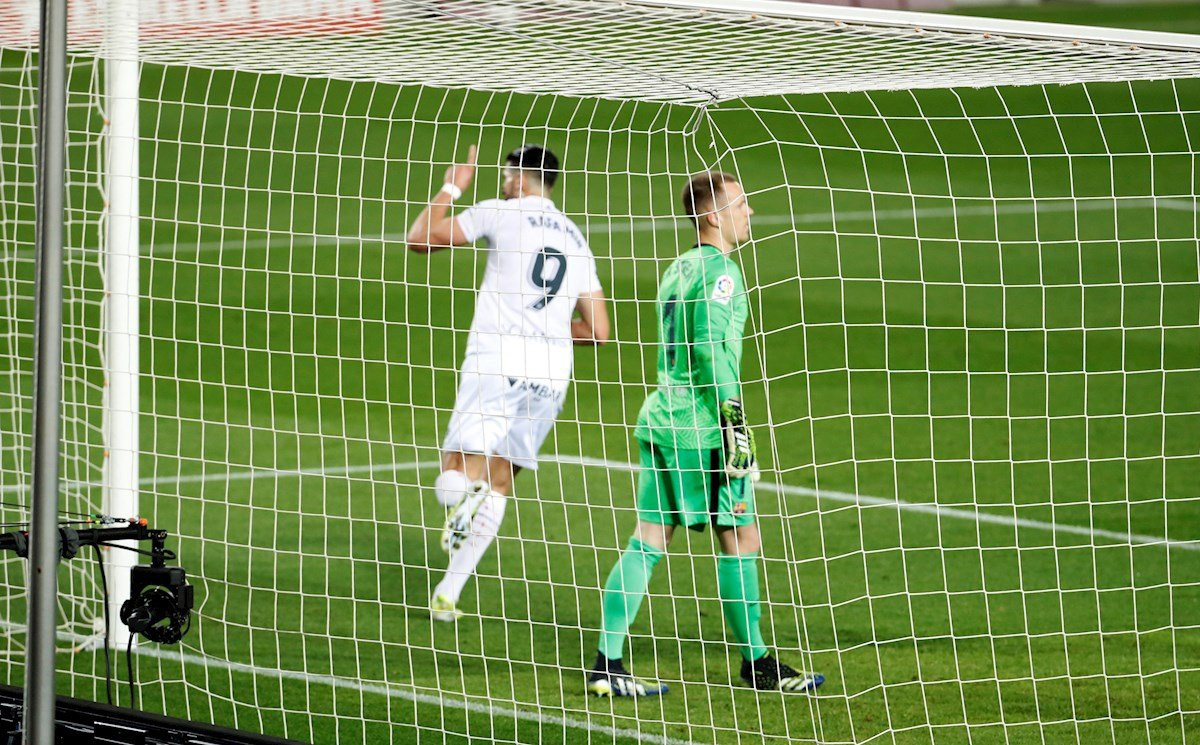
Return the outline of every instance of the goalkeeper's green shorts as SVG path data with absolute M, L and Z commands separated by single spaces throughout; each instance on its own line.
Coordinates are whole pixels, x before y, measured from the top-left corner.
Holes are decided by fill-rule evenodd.
M 682 525 L 695 530 L 703 530 L 706 524 L 717 526 L 739 526 L 753 523 L 755 519 L 753 484 L 749 478 L 730 478 L 725 474 L 723 452 L 719 449 L 675 449 L 640 440 L 640 469 L 638 478 L 637 505 L 639 519 L 650 523 L 668 525 Z

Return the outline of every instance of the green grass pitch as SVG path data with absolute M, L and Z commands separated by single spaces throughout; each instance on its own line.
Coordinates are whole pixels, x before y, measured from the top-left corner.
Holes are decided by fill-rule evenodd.
M 144 708 L 313 742 L 602 742 L 634 738 L 711 743 L 1182 743 L 1200 741 L 1200 288 L 1196 208 L 1200 81 L 786 97 L 722 104 L 695 125 L 692 110 L 654 105 L 424 90 L 147 66 L 142 82 L 142 369 L 144 513 L 177 535 L 178 554 L 197 584 L 198 616 L 180 657 L 146 648 L 137 665 Z M 752 290 L 746 397 L 767 472 L 760 487 L 766 636 L 782 657 L 827 674 L 819 696 L 783 699 L 742 689 L 722 625 L 711 534 L 680 536 L 655 577 L 628 653 L 635 672 L 662 677 L 673 690 L 659 701 L 587 700 L 581 671 L 593 658 L 602 581 L 634 524 L 631 423 L 653 377 L 654 297 L 658 275 L 685 240 L 669 218 L 683 175 L 710 162 L 738 172 L 752 197 L 755 241 L 738 255 Z M 522 474 L 497 544 L 463 599 L 471 614 L 455 626 L 433 625 L 424 609 L 445 559 L 437 547 L 441 513 L 430 489 L 485 253 L 471 248 L 426 257 L 406 252 L 400 236 L 456 151 L 481 143 L 476 199 L 497 194 L 501 154 L 522 141 L 545 141 L 565 161 L 558 202 L 587 232 L 614 307 L 615 344 L 576 352 L 576 380 L 539 472 Z M 28 404 L 28 346 L 32 239 L 27 118 L 0 106 L 0 189 L 12 228 L 0 236 L 4 259 L 0 408 L 21 432 L 15 408 Z M 95 150 L 73 150 L 71 246 L 94 246 L 97 196 L 81 182 Z M 63 692 L 102 699 L 95 655 L 61 656 Z M 82 270 L 71 323 L 94 326 L 98 276 Z M 68 387 L 69 414 L 94 416 L 98 387 Z M 5 52 L 0 90 L 16 91 L 25 58 Z M 95 432 L 72 428 L 79 458 L 96 456 Z M 5 447 L 0 478 L 15 484 L 20 449 Z M 71 115 L 76 132 L 95 132 L 99 120 L 81 105 Z M 77 371 L 96 362 L 87 344 L 75 343 Z M 7 681 L 21 680 L 17 658 L 3 658 Z

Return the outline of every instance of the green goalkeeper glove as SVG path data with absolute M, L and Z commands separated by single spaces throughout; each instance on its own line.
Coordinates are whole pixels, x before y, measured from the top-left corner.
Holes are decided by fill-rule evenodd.
M 720 409 L 721 426 L 725 445 L 726 475 L 732 478 L 742 478 L 757 472 L 754 435 L 747 425 L 740 398 L 731 398 L 721 404 Z

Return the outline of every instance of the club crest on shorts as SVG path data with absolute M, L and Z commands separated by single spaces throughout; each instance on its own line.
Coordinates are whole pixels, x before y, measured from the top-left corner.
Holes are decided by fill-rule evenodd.
M 747 503 L 743 501 L 739 501 L 734 504 L 732 508 L 732 513 L 736 515 L 741 515 L 746 513 L 748 508 Z
M 727 304 L 732 296 L 734 291 L 734 280 L 730 275 L 725 274 L 718 277 L 715 283 L 711 299 L 722 304 Z

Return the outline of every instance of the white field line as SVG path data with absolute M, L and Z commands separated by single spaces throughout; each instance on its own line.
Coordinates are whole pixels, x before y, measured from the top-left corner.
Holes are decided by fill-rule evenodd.
M 201 665 L 207 668 L 218 668 L 235 672 L 322 685 L 430 705 L 489 715 L 492 719 L 514 719 L 589 731 L 600 734 L 662 745 L 698 745 L 690 741 L 665 736 L 647 734 L 635 729 L 610 726 L 568 716 L 533 711 L 479 701 L 463 697 L 424 693 L 401 686 L 360 681 L 355 679 L 276 668 L 267 668 L 174 650 L 139 645 L 134 648 L 142 656 Z
M 892 220 L 970 216 L 1016 215 L 1020 214 L 1085 212 L 1106 210 L 1111 212 L 1116 206 L 1127 207 L 1148 206 L 1179 211 L 1195 211 L 1196 205 L 1185 200 L 1172 198 L 1133 198 L 1125 200 L 1106 198 L 1072 201 L 1046 201 L 1031 205 L 1027 203 L 1011 204 L 1003 202 L 987 205 L 906 209 L 846 210 L 833 213 L 807 213 L 795 215 L 761 215 L 751 219 L 752 226 L 777 226 L 824 224 L 831 224 L 846 221 Z M 675 218 L 627 221 L 598 226 L 587 231 L 606 234 L 626 233 L 653 230 L 673 229 L 683 223 Z
M 274 668 L 267 668 L 210 657 L 143 645 L 134 647 L 140 655 L 162 659 L 190 663 L 253 675 L 291 680 L 401 699 L 417 703 L 489 715 L 492 719 L 514 719 L 593 732 L 611 737 L 618 737 L 662 745 L 699 745 L 692 741 L 644 733 L 639 730 L 605 725 L 573 717 L 527 710 L 455 696 L 428 694 L 399 686 L 365 682 L 349 678 Z
M 809 496 L 820 500 L 871 506 L 888 506 L 897 510 L 990 524 L 1043 530 L 1055 533 L 1110 539 L 1121 544 L 1156 545 L 1183 550 L 1200 552 L 1200 540 L 1176 540 L 1165 537 L 1014 517 L 958 507 L 924 503 L 914 503 L 901 500 L 771 482 L 764 473 L 763 480 L 755 484 L 755 489 L 771 491 L 783 495 Z M 639 468 L 635 464 L 585 456 L 560 455 L 543 458 L 544 461 L 575 465 L 593 466 L 625 471 L 635 471 Z
M 594 732 L 612 737 L 626 737 L 640 741 L 665 745 L 693 745 L 690 741 L 643 733 L 637 730 L 609 726 L 567 716 L 531 711 L 458 697 L 423 693 L 403 687 L 321 674 L 259 666 L 177 651 L 138 646 L 136 650 L 139 655 L 190 663 L 242 673 L 318 684 L 455 709 Z M 851 504 L 889 506 L 896 509 L 948 518 L 1114 540 L 1123 544 L 1146 544 L 1200 552 L 1200 541 L 1179 541 L 1162 537 L 1011 517 L 954 507 L 906 502 L 899 500 L 775 483 L 763 480 L 755 487 L 785 495 L 795 495 Z M 182 483 L 243 481 L 264 478 L 347 475 L 431 469 L 440 465 L 433 460 L 326 468 L 282 469 L 258 469 L 220 473 L 143 478 L 141 484 L 147 486 L 163 486 Z M 560 455 L 541 458 L 542 462 L 606 468 L 626 472 L 635 472 L 639 466 L 626 462 L 586 456 Z M 12 631 L 20 627 L 16 624 L 0 622 Z
M 997 202 L 993 204 L 930 208 L 840 211 L 835 213 L 804 213 L 793 215 L 763 215 L 753 218 L 752 224 L 761 227 L 793 227 L 840 222 L 950 217 L 1112 211 L 1118 207 L 1151 207 L 1174 211 L 1195 212 L 1198 202 L 1176 197 L 1086 197 L 1082 198 L 1049 198 L 1033 203 L 1023 199 L 1020 203 Z M 253 238 L 241 236 L 227 239 L 198 241 L 161 241 L 142 247 L 142 254 L 168 256 L 226 251 L 236 252 L 268 249 L 273 246 L 284 248 L 321 247 L 345 244 L 376 243 L 403 243 L 407 239 L 404 233 L 357 236 L 314 235 L 271 231 L 267 236 Z M 671 217 L 626 220 L 586 225 L 583 231 L 588 235 L 607 235 L 676 230 L 681 226 L 681 219 Z M 35 254 L 30 248 L 9 251 L 4 258 L 28 258 Z M 218 231 L 222 227 L 214 225 L 207 228 Z M 242 232 L 242 229 L 230 228 L 231 232 Z
M 233 471 L 164 476 L 143 477 L 139 481 L 140 486 L 155 487 L 197 482 L 214 483 L 242 481 L 264 478 L 279 478 L 309 476 L 326 476 L 367 474 L 391 471 L 410 471 L 439 466 L 439 461 L 420 461 L 382 464 L 341 466 L 325 468 L 281 469 L 251 469 L 240 471 Z M 100 488 L 102 483 L 89 481 L 68 481 L 64 483 L 64 490 L 88 490 Z M 25 494 L 29 492 L 29 487 L 24 485 L 9 485 L 0 488 L 0 494 L 20 493 Z
M 1179 211 L 1195 211 L 1196 203 L 1177 198 L 1136 197 L 1127 199 L 1114 198 L 1054 199 L 1031 204 L 1027 202 L 920 209 L 850 210 L 833 213 L 805 213 L 794 215 L 761 215 L 754 218 L 751 224 L 764 227 L 802 226 L 847 221 L 886 220 L 927 218 L 1105 211 L 1113 211 L 1117 206 L 1126 207 L 1146 206 Z M 369 236 L 300 235 L 277 232 L 265 237 L 194 242 L 159 242 L 142 250 L 155 255 L 169 255 L 218 251 L 261 250 L 275 245 L 283 247 L 314 247 L 367 242 L 402 243 L 407 239 L 403 232 Z M 590 224 L 584 227 L 585 234 L 609 235 L 679 229 L 681 220 L 671 217 Z
M 404 686 L 365 682 L 355 679 L 276 668 L 270 668 L 138 643 L 132 651 L 140 656 L 192 664 L 246 674 L 327 686 L 470 712 L 485 714 L 493 718 L 514 719 L 589 731 L 611 737 L 619 737 L 660 745 L 701 745 L 692 741 L 660 735 L 647 734 L 635 729 L 609 726 L 572 717 L 525 710 L 479 701 L 464 697 L 423 693 Z M 58 638 L 79 645 L 96 642 L 96 637 L 63 631 L 59 629 Z M 25 625 L 0 619 L 0 628 L 7 634 L 24 633 Z M 67 647 L 56 650 L 61 654 L 74 653 L 77 648 Z
M 424 693 L 404 687 L 360 681 L 356 679 L 277 668 L 271 668 L 143 645 L 134 648 L 139 655 L 228 670 L 234 672 L 321 685 L 487 715 L 494 718 L 523 720 L 551 726 L 558 726 L 661 745 L 694 745 L 691 741 L 644 733 L 634 729 L 614 727 L 567 716 L 527 710 L 452 696 Z M 142 486 L 157 487 L 199 482 L 215 483 L 272 478 L 369 474 L 439 468 L 440 461 L 418 461 L 380 464 L 343 466 L 327 468 L 265 469 L 143 478 L 139 482 Z M 98 484 L 76 482 L 77 486 L 96 488 Z M 81 635 L 70 635 L 79 637 L 76 642 L 89 641 Z
M 906 502 L 902 500 L 772 482 L 765 478 L 754 487 L 784 495 L 805 496 L 821 500 L 870 506 L 887 506 L 903 511 L 1004 526 L 1043 530 L 1054 533 L 1108 539 L 1122 544 L 1159 545 L 1169 548 L 1200 552 L 1200 541 L 1177 540 L 1168 537 L 1112 530 L 996 514 L 979 510 L 935 504 Z M 298 469 L 262 469 L 141 478 L 141 486 L 156 487 L 198 482 L 215 483 L 271 478 L 348 475 L 431 469 L 440 466 L 438 460 Z M 618 471 L 635 472 L 639 466 L 628 462 L 586 456 L 559 455 L 541 457 L 541 462 L 605 468 Z M 7 486 L 0 493 L 25 492 L 25 487 Z M 98 488 L 97 483 L 71 482 L 77 488 Z

